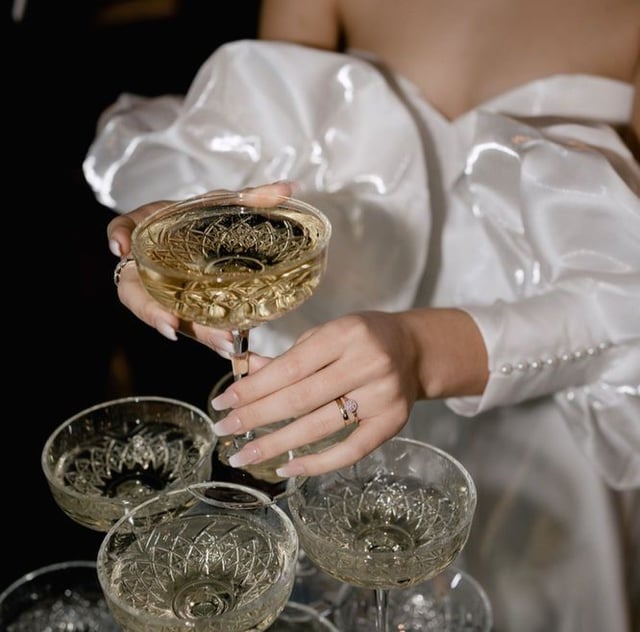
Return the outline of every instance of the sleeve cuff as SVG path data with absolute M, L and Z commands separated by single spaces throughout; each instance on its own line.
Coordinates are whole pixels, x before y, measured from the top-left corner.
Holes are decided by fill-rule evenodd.
M 530 298 L 514 303 L 499 301 L 490 306 L 462 307 L 475 321 L 485 341 L 489 358 L 489 380 L 482 396 L 450 398 L 445 401 L 456 414 L 471 416 L 496 407 L 514 404 L 553 393 L 568 387 L 579 386 L 594 380 L 605 367 L 606 357 L 615 346 L 605 330 L 599 327 L 597 322 L 587 322 L 583 315 L 590 312 L 584 303 L 589 301 L 566 291 L 558 290 L 547 294 Z

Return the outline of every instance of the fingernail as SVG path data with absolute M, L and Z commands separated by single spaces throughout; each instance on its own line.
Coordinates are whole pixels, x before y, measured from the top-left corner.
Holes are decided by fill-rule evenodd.
M 163 320 L 157 324 L 157 328 L 158 332 L 168 339 L 173 341 L 177 341 L 177 334 L 175 330 L 172 326 L 165 322 Z
M 279 477 L 284 478 L 289 478 L 295 476 L 301 475 L 305 473 L 304 467 L 300 462 L 292 461 L 276 469 L 276 473 Z
M 234 352 L 234 347 L 232 341 L 223 340 L 215 345 L 217 351 L 220 355 L 231 356 Z
M 237 401 L 237 397 L 234 393 L 227 390 L 215 398 L 211 401 L 211 405 L 214 410 L 219 411 L 227 409 L 232 407 Z
M 302 188 L 300 182 L 296 181 L 290 181 L 288 182 L 291 188 L 292 195 L 295 195 L 301 192 Z
M 240 430 L 242 425 L 240 419 L 235 416 L 228 416 L 215 423 L 213 427 L 214 433 L 218 436 L 226 436 L 234 433 Z
M 273 183 L 274 184 L 280 184 L 287 185 L 290 187 L 292 195 L 293 194 L 297 193 L 301 190 L 301 186 L 298 181 L 288 180 L 280 180 Z
M 260 450 L 256 447 L 245 446 L 243 449 L 229 457 L 229 465 L 235 468 L 244 466 L 256 462 L 261 456 Z
M 118 257 L 122 257 L 122 254 L 121 250 L 120 245 L 115 239 L 110 239 L 108 243 L 110 252 L 114 255 Z

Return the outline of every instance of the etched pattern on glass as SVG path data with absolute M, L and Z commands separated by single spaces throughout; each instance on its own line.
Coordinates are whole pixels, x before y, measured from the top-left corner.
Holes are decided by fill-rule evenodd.
M 288 599 L 292 588 L 293 574 L 283 573 L 283 568 L 291 564 L 284 547 L 282 534 L 251 518 L 222 514 L 218 516 L 183 516 L 160 524 L 128 544 L 126 533 L 121 538 L 117 558 L 108 574 L 112 594 L 129 606 L 155 617 L 174 617 L 197 626 L 197 620 L 207 618 L 208 630 L 219 630 L 211 620 L 217 616 L 234 614 L 233 622 L 225 618 L 224 629 L 229 631 L 262 630 L 271 624 Z M 117 619 L 126 626 L 128 613 L 115 602 L 110 604 Z M 276 585 L 278 592 L 266 601 L 260 597 Z
M 88 527 L 105 531 L 131 507 L 163 491 L 190 481 L 207 479 L 211 465 L 206 456 L 210 450 L 212 440 L 208 430 L 203 425 L 181 418 L 175 413 L 175 423 L 159 421 L 126 420 L 118 417 L 113 420 L 88 420 L 74 432 L 60 437 L 51 456 L 53 477 L 59 483 L 51 486 L 52 494 L 58 505 L 71 517 Z
M 433 576 L 449 565 L 462 549 L 469 532 L 462 527 L 468 514 L 466 488 L 426 486 L 417 479 L 380 474 L 364 481 L 339 479 L 316 496 L 310 494 L 304 507 L 298 509 L 302 526 L 299 533 L 302 548 L 326 572 L 347 583 L 370 588 L 389 588 L 410 586 Z
M 121 628 L 114 621 L 103 597 L 90 597 L 69 590 L 60 596 L 35 602 L 12 622 L 7 625 L 6 632 L 47 632 L 121 632 Z
M 124 426 L 119 434 L 107 433 L 103 437 L 94 436 L 92 441 L 80 445 L 59 460 L 56 471 L 64 483 L 85 496 L 104 496 L 114 498 L 123 497 L 142 500 L 152 496 L 172 482 L 178 480 L 181 472 L 186 471 L 201 459 L 202 442 L 182 431 L 174 425 L 154 422 L 136 424 L 128 428 Z
M 136 257 L 143 282 L 152 296 L 167 308 L 186 320 L 226 329 L 247 329 L 277 317 L 297 307 L 309 298 L 318 284 L 326 266 L 326 248 L 316 251 L 325 231 L 323 222 L 316 217 L 281 208 L 248 211 L 239 205 L 202 208 L 160 218 L 142 230 L 136 240 Z
M 436 577 L 410 588 L 391 590 L 389 597 L 389 612 L 390 630 L 408 632 L 488 632 L 492 630 L 493 620 L 492 608 L 487 595 L 479 584 L 469 575 L 450 566 Z M 344 585 L 337 598 L 338 606 L 333 614 L 338 628 L 352 632 L 371 632 L 371 622 L 375 620 L 376 608 L 374 592 L 368 589 Z

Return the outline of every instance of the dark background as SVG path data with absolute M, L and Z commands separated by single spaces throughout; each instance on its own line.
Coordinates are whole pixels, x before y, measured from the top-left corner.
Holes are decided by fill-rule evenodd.
M 83 178 L 81 164 L 94 137 L 98 115 L 124 91 L 147 96 L 185 93 L 198 68 L 218 46 L 227 41 L 255 37 L 259 0 L 244 0 L 223 4 L 206 0 L 159 1 L 148 0 L 59 3 L 48 0 L 29 0 L 21 22 L 5 14 L 9 35 L 5 63 L 8 90 L 4 91 L 5 115 L 3 129 L 5 175 L 3 225 L 5 301 L 4 372 L 9 382 L 4 392 L 0 481 L 3 485 L 0 592 L 25 573 L 48 564 L 75 559 L 94 560 L 103 535 L 76 524 L 55 505 L 40 466 L 40 453 L 49 434 L 70 416 L 103 400 L 134 394 L 155 394 L 186 400 L 205 410 L 208 392 L 230 364 L 186 337 L 172 343 L 139 321 L 120 304 L 111 278 L 116 260 L 107 247 L 106 226 L 115 213 L 99 204 Z

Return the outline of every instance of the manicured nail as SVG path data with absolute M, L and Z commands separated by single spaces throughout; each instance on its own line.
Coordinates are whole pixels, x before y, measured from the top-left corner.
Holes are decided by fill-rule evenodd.
M 108 243 L 110 252 L 114 255 L 118 257 L 122 257 L 122 254 L 121 250 L 120 245 L 115 239 L 110 239 Z
M 160 321 L 157 325 L 158 332 L 168 339 L 173 341 L 177 341 L 177 334 L 174 328 L 170 325 L 164 321 Z
M 301 184 L 297 181 L 288 181 L 288 183 L 291 189 L 291 195 L 295 195 L 301 192 L 302 188 Z
M 216 350 L 219 354 L 224 356 L 228 358 L 234 353 L 234 347 L 232 341 L 223 340 L 215 345 Z
M 245 446 L 243 449 L 229 457 L 229 466 L 236 468 L 241 467 L 256 462 L 261 456 L 260 450 L 256 447 Z
M 235 416 L 228 416 L 219 421 L 215 423 L 213 427 L 214 433 L 218 436 L 226 436 L 234 433 L 240 430 L 242 425 L 240 419 L 234 415 Z
M 276 469 L 276 473 L 279 477 L 284 478 L 288 478 L 304 474 L 304 466 L 298 462 L 292 461 Z
M 225 410 L 232 407 L 237 401 L 237 397 L 234 393 L 227 390 L 219 395 L 211 401 L 211 405 L 214 410 L 218 411 Z

